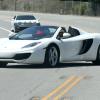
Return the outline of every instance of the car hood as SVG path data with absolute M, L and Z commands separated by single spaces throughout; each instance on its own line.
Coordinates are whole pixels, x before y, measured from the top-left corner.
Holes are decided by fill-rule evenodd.
M 47 39 L 35 40 L 10 40 L 7 38 L 3 38 L 5 39 L 1 39 L 0 42 L 0 50 L 9 50 L 14 51 L 12 50 L 16 51 L 14 50 L 19 50 L 25 46 L 26 46 L 32 43 L 37 43 L 41 42 L 42 43 L 46 41 L 47 41 Z M 48 38 L 48 40 L 49 40 L 49 39 Z
M 38 21 L 36 20 L 17 20 L 14 22 L 19 23 L 33 23 Z

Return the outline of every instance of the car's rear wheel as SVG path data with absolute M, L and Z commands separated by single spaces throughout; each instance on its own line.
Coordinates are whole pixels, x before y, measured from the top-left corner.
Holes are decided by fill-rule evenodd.
M 54 45 L 52 45 L 48 47 L 46 51 L 45 60 L 45 64 L 51 66 L 52 67 L 56 66 L 59 62 L 59 54 L 60 56 L 58 48 Z
M 0 62 L 0 67 L 6 67 L 7 65 L 7 63 L 5 62 Z
M 100 45 L 97 52 L 97 57 L 95 61 L 91 61 L 94 63 L 92 64 L 99 65 L 100 65 Z

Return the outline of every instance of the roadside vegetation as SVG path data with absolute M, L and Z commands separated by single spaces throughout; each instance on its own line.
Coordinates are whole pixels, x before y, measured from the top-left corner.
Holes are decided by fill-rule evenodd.
M 100 14 L 100 0 L 0 0 L 0 9 L 3 10 L 10 10 L 25 11 L 41 12 L 44 13 L 52 13 L 67 14 L 83 15 L 87 15 L 91 16 L 89 15 L 95 16 L 99 16 Z

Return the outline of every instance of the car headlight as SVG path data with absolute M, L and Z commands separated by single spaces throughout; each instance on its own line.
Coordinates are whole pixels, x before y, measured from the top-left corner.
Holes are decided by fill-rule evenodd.
M 21 48 L 28 48 L 36 46 L 36 45 L 42 43 L 40 42 L 34 42 L 36 43 L 32 43 L 27 45 Z

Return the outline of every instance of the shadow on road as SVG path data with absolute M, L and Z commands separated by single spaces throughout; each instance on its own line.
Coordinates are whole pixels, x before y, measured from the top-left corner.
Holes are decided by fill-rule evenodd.
M 41 64 L 25 65 L 19 64 L 21 65 L 17 64 L 8 64 L 6 68 L 10 68 L 21 69 L 42 69 L 55 68 L 65 68 L 69 67 L 67 68 L 72 67 L 84 67 L 93 66 L 97 66 L 95 65 L 94 65 L 90 62 L 73 62 L 69 63 L 62 63 L 55 67 L 51 67 L 47 65 Z M 2 66 L 1 68 L 3 68 Z M 99 66 L 99 65 L 98 64 L 98 66 Z

